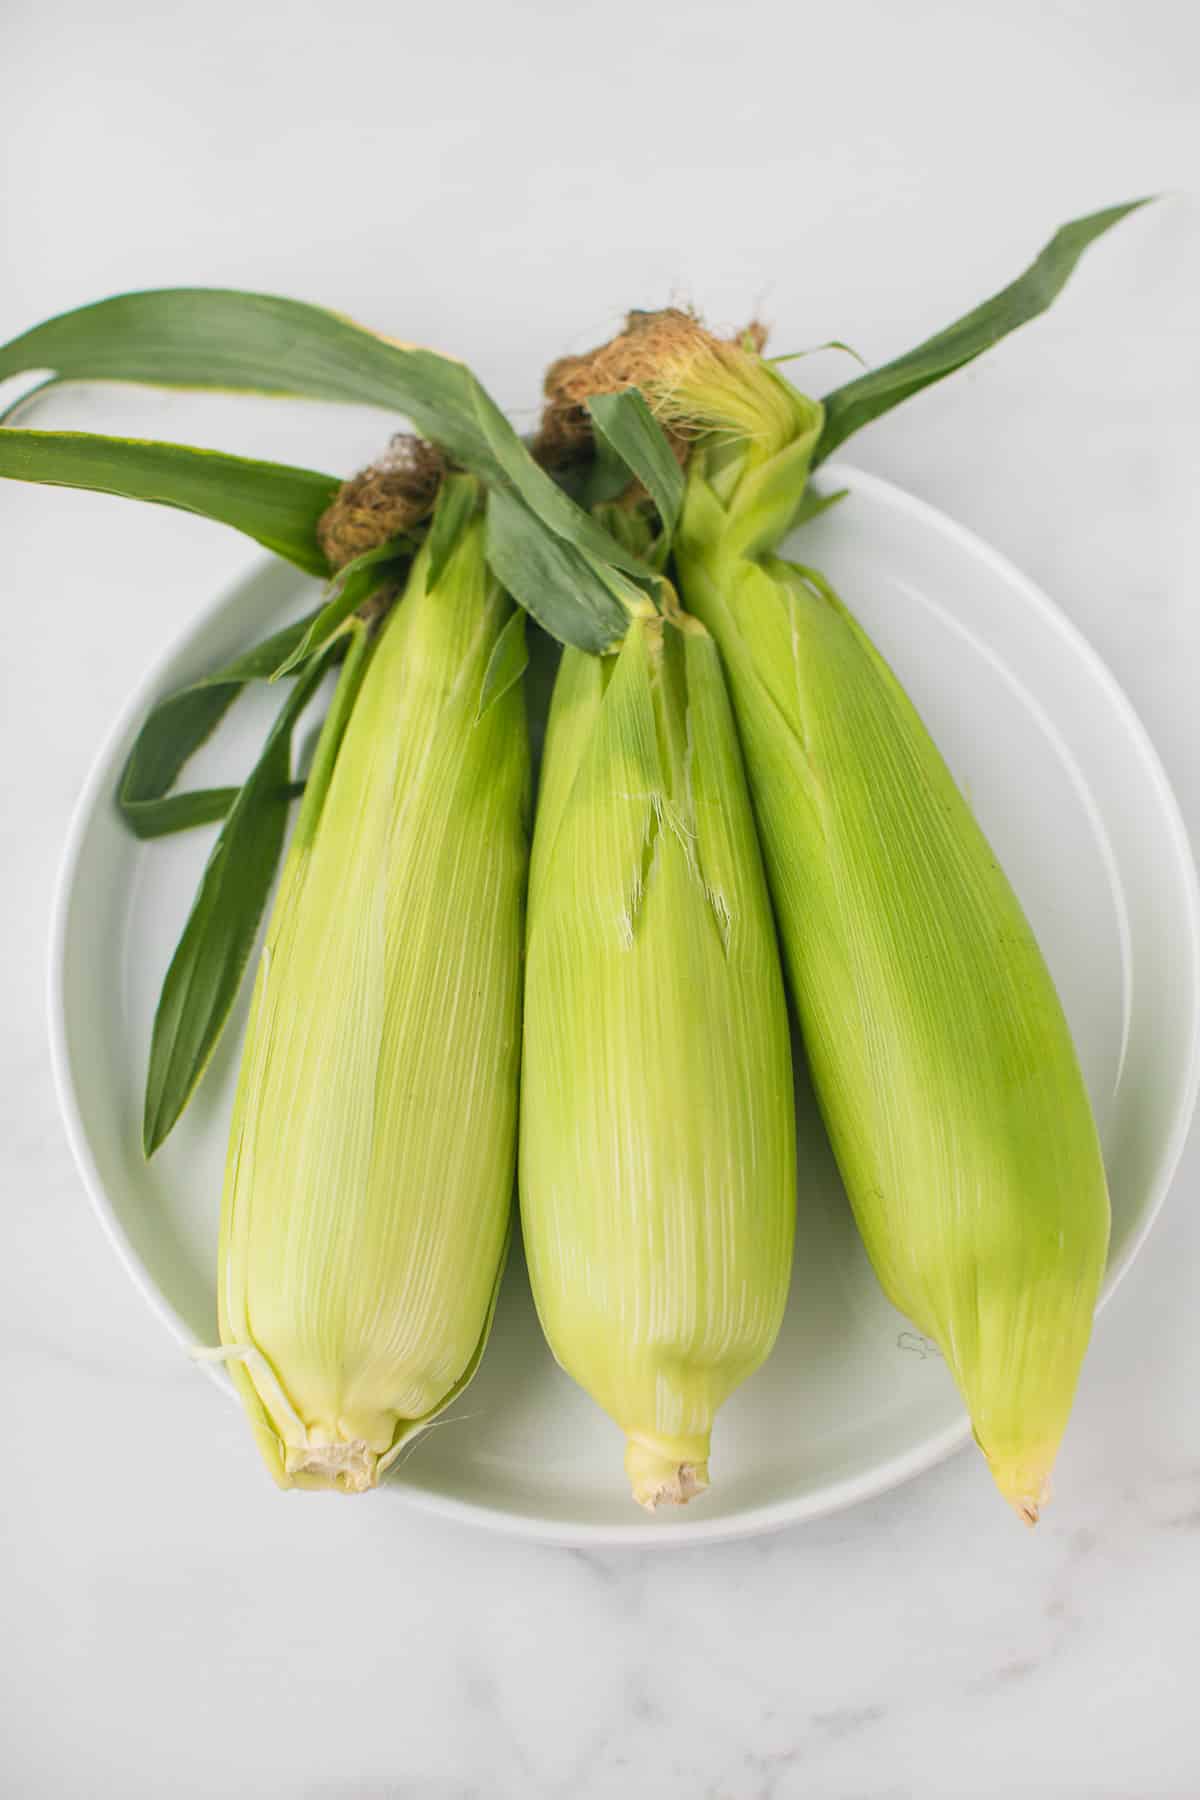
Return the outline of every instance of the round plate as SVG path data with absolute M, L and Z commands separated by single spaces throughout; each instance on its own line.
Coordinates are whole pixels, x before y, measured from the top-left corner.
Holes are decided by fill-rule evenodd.
M 904 681 L 991 839 L 1032 921 L 1067 1008 L 1102 1133 L 1115 1215 L 1106 1296 L 1129 1266 L 1164 1197 L 1183 1144 L 1198 1082 L 1200 903 L 1186 836 L 1163 770 L 1130 704 L 1093 651 L 1046 597 L 989 547 L 923 503 L 848 466 L 829 466 L 820 486 L 850 488 L 849 497 L 805 528 L 792 549 L 830 577 Z M 618 1430 L 555 1365 L 539 1332 L 518 1247 L 507 1273 L 490 1345 L 472 1388 L 403 1459 L 390 1482 L 427 1509 L 553 1542 L 682 1544 L 746 1534 L 830 1512 L 876 1494 L 928 1467 L 967 1439 L 968 1427 L 944 1363 L 884 1300 L 863 1253 L 803 1077 L 799 1096 L 801 1176 L 795 1276 L 787 1318 L 774 1356 L 724 1407 L 714 1431 L 711 1492 L 674 1516 L 647 1518 L 629 1500 Z M 112 802 L 119 771 L 148 704 L 311 606 L 313 584 L 275 563 L 201 617 L 132 701 L 97 760 L 76 813 L 61 874 L 52 947 L 50 1014 L 57 1082 L 73 1150 L 99 1216 L 133 1279 L 180 1346 L 214 1342 L 216 1245 L 223 1162 L 246 996 L 190 1109 L 150 1166 L 140 1153 L 141 1098 L 155 998 L 212 840 L 207 831 L 142 846 L 123 829 Z M 188 772 L 189 783 L 229 780 L 246 767 L 279 695 L 249 691 Z

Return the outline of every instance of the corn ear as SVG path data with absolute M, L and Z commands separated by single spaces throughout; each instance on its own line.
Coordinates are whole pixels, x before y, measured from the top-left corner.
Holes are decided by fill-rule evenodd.
M 764 380 L 763 432 L 736 446 L 713 438 L 693 454 L 676 554 L 684 601 L 711 629 L 725 658 L 788 969 L 819 1102 L 866 1247 L 889 1299 L 943 1349 L 999 1488 L 1026 1521 L 1036 1521 L 1075 1392 L 1106 1259 L 1110 1209 L 1096 1126 L 1064 1013 L 1029 924 L 984 835 L 899 682 L 840 600 L 819 577 L 763 553 L 787 528 L 802 492 L 804 467 L 820 426 L 820 409 L 797 394 L 795 437 L 781 449 L 769 439 L 779 377 L 746 356 L 746 385 Z
M 715 645 L 697 621 L 635 618 L 616 658 L 602 660 L 567 649 L 555 686 L 547 734 L 530 881 L 520 1159 L 522 1224 L 533 1293 L 554 1356 L 626 1433 L 626 1469 L 636 1500 L 684 1502 L 707 1486 L 712 1419 L 728 1395 L 766 1358 L 780 1327 L 789 1284 L 795 1208 L 795 1131 L 788 1028 L 777 946 L 737 741 Z
M 520 683 L 479 712 L 485 671 L 512 608 L 487 574 L 479 518 L 466 525 L 432 587 L 428 548 L 417 557 L 406 589 L 369 647 L 362 624 L 319 748 L 258 967 L 235 1107 L 223 1199 L 219 1281 L 220 1338 L 271 1473 L 281 1485 L 357 1491 L 372 1486 L 400 1449 L 470 1379 L 486 1341 L 509 1235 L 515 1158 L 523 891 L 527 872 L 528 749 Z

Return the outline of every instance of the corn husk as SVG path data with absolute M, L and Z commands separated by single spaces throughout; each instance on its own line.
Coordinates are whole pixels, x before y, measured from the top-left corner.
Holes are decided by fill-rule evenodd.
M 529 903 L 520 1163 L 522 1223 L 534 1299 L 554 1356 L 624 1431 L 632 1493 L 643 1505 L 686 1501 L 707 1486 L 711 1428 L 720 1405 L 766 1357 L 778 1332 L 788 1292 L 795 1207 L 795 1133 L 788 1028 L 777 946 L 734 727 L 714 644 L 695 620 L 635 619 L 615 659 L 565 652 L 552 701 L 535 832 Z
M 512 608 L 485 571 L 480 520 L 467 525 L 434 587 L 426 548 L 370 650 L 353 651 L 324 734 L 284 872 L 257 974 L 230 1139 L 220 1236 L 220 1338 L 271 1473 L 282 1486 L 366 1489 L 471 1377 L 486 1341 L 509 1235 L 515 1160 L 523 893 L 527 867 L 528 748 L 519 682 L 478 715 L 485 670 Z
M 657 397 L 669 419 L 691 418 L 697 437 L 675 553 L 684 601 L 712 630 L 726 663 L 789 974 L 819 1102 L 865 1244 L 887 1295 L 946 1355 L 1000 1490 L 1027 1522 L 1036 1522 L 1076 1388 L 1107 1255 L 1109 1205 L 1097 1129 L 1065 1016 L 1029 923 L 990 846 L 900 683 L 847 609 L 820 577 L 770 554 L 797 512 L 822 412 L 746 348 L 703 342 L 695 356 L 675 355 Z

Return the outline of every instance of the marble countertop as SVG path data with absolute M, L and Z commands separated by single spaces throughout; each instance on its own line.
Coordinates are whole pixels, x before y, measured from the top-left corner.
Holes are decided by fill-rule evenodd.
M 643 1800 L 1000 1800 L 1191 1800 L 1200 1790 L 1193 1676 L 1200 1569 L 1199 1143 L 1193 1138 L 1156 1231 L 1099 1324 L 1048 1514 L 1035 1534 L 1019 1531 L 969 1454 L 856 1511 L 755 1541 L 661 1553 L 556 1551 L 439 1523 L 390 1496 L 328 1505 L 271 1490 L 238 1412 L 217 1400 L 138 1299 L 91 1218 L 57 1118 L 44 1023 L 46 921 L 66 821 L 95 749 L 131 686 L 209 596 L 245 573 L 253 550 L 200 520 L 82 495 L 0 488 L 7 643 L 0 679 L 5 840 L 0 957 L 0 1395 L 7 1436 L 0 1535 L 0 1791 L 15 1796 L 303 1796 L 307 1800 Z M 722 326 L 764 312 L 782 350 L 844 337 L 873 361 L 908 347 L 1016 272 L 1060 220 L 1141 191 L 1175 190 L 1200 168 L 1200 29 L 1185 8 L 1011 4 L 1003 10 L 863 3 L 808 16 L 763 5 L 434 10 L 215 5 L 189 15 L 52 0 L 9 13 L 0 159 L 9 168 L 0 339 L 55 311 L 119 289 L 201 282 L 297 293 L 466 357 L 514 416 L 530 417 L 542 360 L 605 335 L 625 306 L 694 299 Z M 1200 207 L 1177 193 L 1097 246 L 1050 317 L 855 442 L 854 459 L 922 494 L 993 541 L 1050 592 L 1107 659 L 1148 725 L 1194 833 L 1200 825 L 1200 529 Z M 377 447 L 377 416 L 142 394 L 119 399 L 122 427 L 349 469 Z M 118 400 L 75 391 L 59 399 L 54 421 L 104 429 Z M 841 371 L 823 356 L 812 383 L 831 386 Z

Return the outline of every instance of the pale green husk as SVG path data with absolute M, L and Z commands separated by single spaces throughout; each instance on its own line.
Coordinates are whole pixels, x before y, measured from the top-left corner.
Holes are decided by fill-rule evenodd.
M 824 581 L 769 554 L 794 516 L 821 409 L 794 392 L 791 433 L 776 431 L 780 378 L 749 353 L 742 357 L 746 395 L 761 392 L 763 429 L 756 437 L 717 416 L 719 396 L 689 391 L 686 370 L 670 382 L 671 405 L 724 430 L 693 453 L 676 553 L 684 601 L 712 630 L 726 663 L 788 969 L 819 1101 L 865 1244 L 886 1293 L 947 1356 L 1000 1489 L 1031 1523 L 1048 1492 L 1048 1475 L 1070 1411 L 1106 1259 L 1110 1211 L 1097 1131 L 1067 1022 L 1029 924 L 983 833 L 895 676 Z
M 795 1132 L 788 1028 L 777 946 L 736 736 L 715 645 L 696 621 L 637 618 L 614 660 L 566 651 L 553 696 L 535 833 L 529 902 L 520 1160 L 522 1221 L 533 1294 L 556 1359 L 622 1427 L 633 1495 L 645 1505 L 686 1500 L 707 1486 L 710 1432 L 720 1404 L 766 1358 L 780 1327 L 789 1284 L 795 1209 Z
M 402 1447 L 469 1380 L 486 1341 L 510 1228 L 515 1157 L 523 894 L 527 869 L 528 747 L 519 682 L 477 717 L 485 669 L 511 608 L 485 570 L 481 522 L 468 524 L 435 588 L 427 588 L 428 551 L 422 553 L 367 662 L 343 738 L 335 702 L 281 881 L 256 981 L 231 1134 L 222 1213 L 219 1280 L 220 1336 L 270 1470 L 280 1484 L 358 1490 L 372 1485 Z M 363 650 L 352 651 L 342 683 L 355 687 Z

